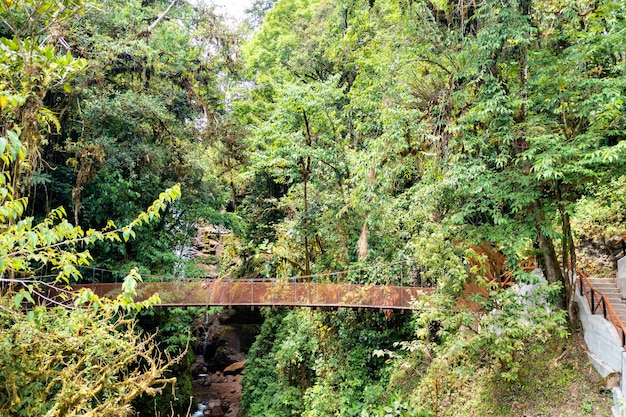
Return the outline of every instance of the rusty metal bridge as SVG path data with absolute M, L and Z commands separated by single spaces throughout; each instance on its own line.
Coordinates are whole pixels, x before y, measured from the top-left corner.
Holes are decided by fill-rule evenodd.
M 158 292 L 160 299 L 159 306 L 295 306 L 329 308 L 365 308 L 403 310 L 414 309 L 414 302 L 422 295 L 431 291 L 434 283 L 426 277 L 422 270 L 407 262 L 392 264 L 363 269 L 313 275 L 281 278 L 227 279 L 200 279 L 146 275 L 142 277 L 144 282 L 136 283 L 137 301 L 143 301 Z M 113 298 L 122 291 L 122 282 L 101 282 L 118 280 L 123 274 L 112 271 L 94 268 L 87 271 L 82 271 L 82 276 L 89 279 L 93 282 L 73 285 L 73 289 L 88 288 L 99 296 Z

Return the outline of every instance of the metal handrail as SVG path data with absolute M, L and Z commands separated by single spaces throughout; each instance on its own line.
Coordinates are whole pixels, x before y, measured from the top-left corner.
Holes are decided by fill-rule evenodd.
M 613 324 L 621 340 L 622 347 L 626 350 L 626 328 L 619 317 L 616 313 L 611 304 L 604 294 L 600 291 L 594 288 L 589 279 L 579 268 L 576 268 L 579 278 L 577 281 L 580 295 L 586 298 L 592 314 L 595 314 L 600 307 L 602 310 L 603 317 Z
M 419 286 L 431 287 L 436 285 L 435 281 L 428 278 L 424 273 L 424 269 L 411 260 L 402 260 L 385 264 L 379 264 L 368 267 L 338 271 L 326 272 L 320 272 L 309 275 L 304 275 L 277 277 L 242 277 L 238 278 L 222 276 L 184 277 L 169 275 L 140 274 L 144 282 L 208 282 L 226 280 L 251 280 L 255 282 L 274 282 L 287 280 L 301 282 L 348 282 L 361 283 L 370 282 L 378 284 L 413 286 L 419 281 Z M 122 281 L 128 272 L 84 266 L 78 268 L 82 276 L 80 283 L 105 283 Z
M 432 292 L 433 288 L 423 287 L 391 286 L 367 284 L 307 283 L 288 281 L 260 282 L 253 280 L 214 281 L 208 282 L 141 282 L 136 285 L 136 301 L 144 300 L 156 292 L 162 297 L 156 306 L 232 306 L 236 305 L 247 306 L 281 306 L 371 308 L 393 310 L 412 310 L 419 308 L 414 303 L 421 295 Z M 98 296 L 112 298 L 121 292 L 122 283 L 96 283 L 94 284 L 76 284 L 71 287 L 75 290 L 88 288 Z

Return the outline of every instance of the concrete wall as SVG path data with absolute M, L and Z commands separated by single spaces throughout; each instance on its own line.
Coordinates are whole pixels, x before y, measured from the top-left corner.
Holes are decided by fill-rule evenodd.
M 612 372 L 621 372 L 622 368 L 622 354 L 623 350 L 620 344 L 618 333 L 612 323 L 607 320 L 600 314 L 592 315 L 586 298 L 577 292 L 576 296 L 576 300 L 579 306 L 580 316 L 584 331 L 584 338 L 591 354 L 601 360 L 604 365 L 604 369 L 597 369 L 603 377 Z
M 585 341 L 589 350 L 588 356 L 597 371 L 604 377 L 613 372 L 620 372 L 622 376 L 620 386 L 613 388 L 613 394 L 614 406 L 612 411 L 615 417 L 626 417 L 626 403 L 623 392 L 623 387 L 626 387 L 626 353 L 622 347 L 618 333 L 614 326 L 600 314 L 592 315 L 586 298 L 576 291 L 576 301 L 579 306 L 580 317 L 583 327 Z

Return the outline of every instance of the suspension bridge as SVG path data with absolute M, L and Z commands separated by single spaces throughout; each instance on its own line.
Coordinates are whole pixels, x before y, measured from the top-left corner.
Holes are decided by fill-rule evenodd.
M 431 291 L 434 285 L 434 280 L 429 279 L 421 268 L 410 262 L 398 262 L 369 268 L 301 276 L 274 278 L 249 278 L 231 279 L 209 278 L 190 278 L 155 275 L 142 275 L 142 282 L 138 282 L 136 288 L 136 301 L 142 301 L 157 293 L 161 301 L 157 305 L 169 307 L 178 306 L 289 306 L 332 308 L 368 308 L 386 310 L 410 310 L 419 296 Z M 82 268 L 81 273 L 83 280 L 79 283 L 71 286 L 75 289 L 88 288 L 101 297 L 115 298 L 122 290 L 122 280 L 126 273 L 96 268 Z

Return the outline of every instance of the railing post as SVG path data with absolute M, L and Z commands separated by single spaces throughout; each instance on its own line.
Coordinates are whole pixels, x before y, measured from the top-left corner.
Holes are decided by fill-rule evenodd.
M 316 286 L 315 284 L 316 290 L 316 302 L 318 306 L 319 307 L 321 303 L 320 300 L 319 283 L 319 277 L 317 277 L 315 283 L 316 281 Z
M 594 314 L 595 314 L 595 301 L 594 292 L 593 288 L 590 288 L 591 302 L 591 313 Z
M 335 284 L 337 287 L 337 305 L 339 306 L 341 300 L 340 293 L 340 280 L 338 276 L 335 282 Z
M 254 305 L 254 280 L 252 279 L 250 279 L 251 285 L 251 305 Z
M 579 275 L 579 279 L 580 295 L 583 296 L 584 294 L 583 281 L 582 276 L 581 274 L 577 274 Z
M 604 296 L 603 296 L 601 300 L 602 300 L 603 316 L 606 320 L 607 316 L 607 311 L 606 304 Z

